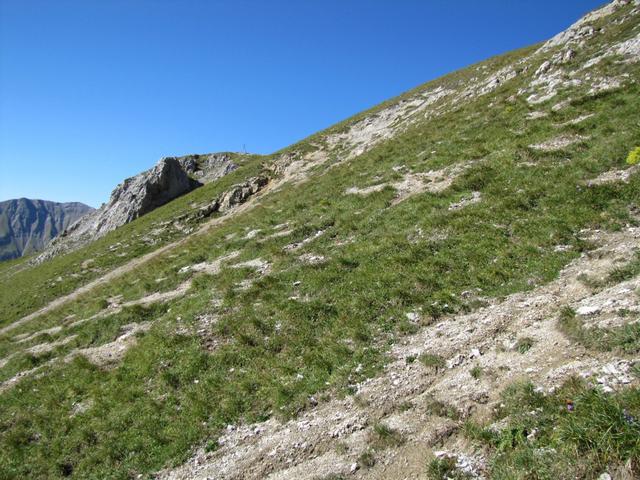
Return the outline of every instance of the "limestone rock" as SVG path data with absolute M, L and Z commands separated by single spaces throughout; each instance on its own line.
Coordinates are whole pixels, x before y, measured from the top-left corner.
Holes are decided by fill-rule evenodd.
M 73 224 L 40 255 L 34 260 L 39 263 L 60 253 L 75 249 L 89 242 L 101 237 L 107 233 L 148 213 L 158 207 L 202 185 L 188 176 L 177 159 L 169 157 L 160 160 L 156 166 L 133 177 L 127 179 L 113 190 L 109 202 Z
M 216 180 L 237 169 L 238 165 L 233 162 L 231 154 L 226 151 L 221 153 L 217 153 L 201 155 L 188 155 L 181 157 L 167 157 L 176 159 L 180 164 L 184 171 L 202 183 L 208 183 Z

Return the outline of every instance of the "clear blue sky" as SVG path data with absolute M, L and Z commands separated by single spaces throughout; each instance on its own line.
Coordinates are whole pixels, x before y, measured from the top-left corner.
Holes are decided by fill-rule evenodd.
M 321 0 L 210 0 L 0 0 L 0 200 L 23 197 L 62 201 L 82 201 L 96 207 L 107 199 L 113 187 L 126 177 L 151 167 L 162 156 L 230 150 L 270 153 L 312 133 L 426 81 L 485 58 L 549 38 L 588 11 L 602 4 L 602 0 Z

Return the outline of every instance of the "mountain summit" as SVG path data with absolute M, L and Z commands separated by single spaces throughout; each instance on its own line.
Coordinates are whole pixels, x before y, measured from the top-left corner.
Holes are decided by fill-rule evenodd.
M 209 156 L 180 160 L 179 187 L 151 209 L 139 208 L 156 189 L 134 180 L 119 186 L 108 205 L 89 218 L 118 218 L 107 231 L 35 264 L 20 260 L 0 265 L 0 478 L 307 479 L 640 479 L 640 167 L 637 162 L 640 145 L 640 2 L 616 0 L 589 14 L 549 41 L 498 56 L 432 81 L 270 155 L 232 155 L 233 168 L 222 167 Z M 224 175 L 207 175 L 205 163 Z M 187 179 L 203 184 L 192 189 Z

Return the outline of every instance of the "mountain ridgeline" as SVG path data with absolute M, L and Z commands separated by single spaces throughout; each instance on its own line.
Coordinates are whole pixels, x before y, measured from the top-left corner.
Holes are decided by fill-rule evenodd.
M 65 230 L 62 235 L 50 244 L 44 252 L 34 259 L 34 263 L 39 263 L 62 253 L 69 252 L 81 247 L 179 197 L 207 183 L 218 179 L 236 169 L 237 165 L 234 161 L 240 161 L 244 155 L 226 152 L 203 155 L 189 155 L 181 157 L 164 157 L 154 167 L 124 181 L 114 189 L 108 202 Z
M 22 198 L 0 202 L 0 261 L 19 257 L 40 251 L 54 238 L 83 216 L 94 209 L 79 202 L 65 203 L 59 203 L 48 201 Z
M 0 478 L 153 478 L 161 480 L 496 479 L 640 479 L 640 164 L 640 0 L 615 0 L 588 14 L 548 41 L 495 57 L 429 82 L 270 155 L 216 154 L 170 158 L 117 187 L 108 203 L 81 219 L 32 262 L 22 258 L 0 266 Z

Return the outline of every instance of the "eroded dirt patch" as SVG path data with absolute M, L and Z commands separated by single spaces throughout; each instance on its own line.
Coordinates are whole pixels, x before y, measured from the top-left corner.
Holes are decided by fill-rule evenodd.
M 147 331 L 152 326 L 152 322 L 139 323 L 129 324 L 122 327 L 123 333 L 117 339 L 112 342 L 95 347 L 80 349 L 71 353 L 67 358 L 77 355 L 81 355 L 85 357 L 92 363 L 99 366 L 103 366 L 117 362 L 123 358 L 127 350 L 133 346 L 137 341 L 136 334 Z
M 351 187 L 346 190 L 344 194 L 353 195 L 361 195 L 365 196 L 382 190 L 389 185 L 396 190 L 396 195 L 392 202 L 393 205 L 397 204 L 414 195 L 426 192 L 437 193 L 445 190 L 450 187 L 455 179 L 475 162 L 467 162 L 463 164 L 446 167 L 440 170 L 433 170 L 421 173 L 406 173 L 403 179 L 397 182 L 385 183 L 362 188 L 356 187 Z

